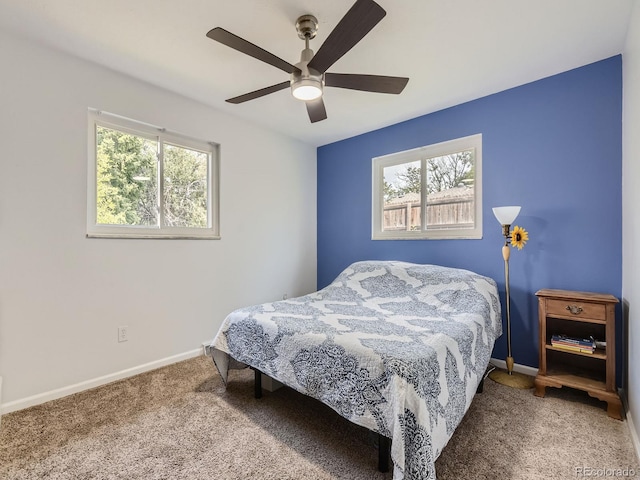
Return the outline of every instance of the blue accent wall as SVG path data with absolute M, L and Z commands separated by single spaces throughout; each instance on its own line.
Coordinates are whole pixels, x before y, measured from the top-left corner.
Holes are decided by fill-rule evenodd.
M 503 239 L 500 226 L 492 213 L 492 206 L 521 205 L 522 209 L 515 223 L 529 231 L 530 240 L 522 251 L 512 249 L 510 267 L 513 355 L 516 363 L 538 367 L 538 324 L 536 291 L 542 288 L 553 288 L 611 293 L 620 299 L 622 276 L 622 58 L 615 56 L 586 66 L 362 135 L 318 148 L 318 288 L 325 287 L 351 262 L 368 259 L 393 259 L 421 263 L 431 263 L 468 269 L 494 278 L 498 283 L 504 306 L 504 266 L 501 254 Z M 478 133 L 483 135 L 483 238 L 478 240 L 371 240 L 372 178 L 372 158 L 378 156 L 453 139 Z M 506 334 L 497 341 L 493 357 L 506 358 Z M 621 360 L 622 344 L 618 332 L 617 354 Z M 620 306 L 617 310 L 617 331 L 621 333 Z

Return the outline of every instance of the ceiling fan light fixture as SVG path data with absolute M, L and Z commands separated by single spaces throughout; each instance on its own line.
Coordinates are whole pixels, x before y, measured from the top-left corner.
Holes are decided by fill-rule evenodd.
M 322 82 L 312 78 L 305 79 L 300 79 L 299 81 L 292 83 L 291 90 L 294 97 L 299 100 L 306 101 L 314 100 L 322 96 L 323 91 L 322 88 Z

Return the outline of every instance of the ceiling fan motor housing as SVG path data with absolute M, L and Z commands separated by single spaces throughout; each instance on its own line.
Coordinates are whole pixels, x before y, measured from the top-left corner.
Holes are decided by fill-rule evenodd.
M 307 63 L 313 56 L 313 52 L 310 48 L 302 51 L 302 61 L 296 64 L 299 70 L 295 71 L 291 74 L 290 84 L 293 96 L 298 99 L 303 100 L 314 100 L 322 95 L 324 83 L 324 75 L 313 69 L 308 68 Z M 308 60 L 305 60 L 305 56 L 308 56 Z

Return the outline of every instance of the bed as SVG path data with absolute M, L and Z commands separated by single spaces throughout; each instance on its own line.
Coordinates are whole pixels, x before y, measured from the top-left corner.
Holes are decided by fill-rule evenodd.
M 493 279 L 470 271 L 435 265 L 423 265 L 393 261 L 364 261 L 351 264 L 328 286 L 314 293 L 296 298 L 239 309 L 228 315 L 211 344 L 212 359 L 227 386 L 229 369 L 250 367 L 296 390 L 319 400 L 350 421 L 378 433 L 380 438 L 389 438 L 394 480 L 431 480 L 436 478 L 435 462 L 463 417 L 484 377 L 495 341 L 502 333 L 501 313 L 497 287 Z

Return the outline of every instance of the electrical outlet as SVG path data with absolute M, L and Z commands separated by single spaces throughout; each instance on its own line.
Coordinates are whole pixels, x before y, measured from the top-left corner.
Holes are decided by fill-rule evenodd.
M 118 327 L 118 342 L 124 342 L 128 341 L 128 326 L 122 326 Z
M 288 296 L 287 293 L 284 293 L 282 297 L 282 300 L 287 300 Z

